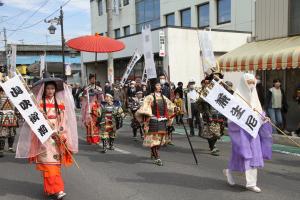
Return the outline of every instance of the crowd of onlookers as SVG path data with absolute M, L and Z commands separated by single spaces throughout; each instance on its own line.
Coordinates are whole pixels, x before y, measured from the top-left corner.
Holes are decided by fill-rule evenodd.
M 256 76 L 257 82 L 256 87 L 259 99 L 264 109 L 267 114 L 276 125 L 282 130 L 286 130 L 286 115 L 289 108 L 285 92 L 282 88 L 281 82 L 278 78 L 273 80 L 273 86 L 267 89 L 266 94 L 264 91 L 264 87 L 259 76 Z M 144 97 L 150 93 L 149 84 L 142 82 L 140 78 L 136 78 L 135 80 L 129 80 L 122 86 L 118 80 L 112 84 L 106 81 L 103 87 L 100 82 L 96 82 L 96 85 L 100 87 L 104 93 L 109 93 L 113 95 L 115 101 L 119 101 L 123 108 L 127 111 L 129 98 L 134 97 L 138 91 L 142 91 Z M 159 77 L 162 88 L 162 94 L 168 98 L 175 103 L 177 107 L 181 108 L 176 117 L 176 123 L 182 122 L 183 116 L 185 114 L 187 114 L 185 98 L 186 98 L 185 92 L 187 91 L 189 87 L 196 87 L 195 83 L 186 87 L 185 88 L 182 82 L 178 82 L 176 87 L 174 83 L 168 81 L 166 76 L 162 73 Z M 84 88 L 79 84 L 77 83 L 72 85 L 72 93 L 74 98 L 75 104 L 78 109 L 81 107 L 80 102 L 80 96 Z M 298 118 L 299 124 L 295 131 L 289 132 L 285 131 L 286 134 L 291 135 L 296 135 L 300 136 L 300 117 Z M 295 100 L 300 107 L 300 84 L 296 87 Z M 195 120 L 198 121 L 198 114 L 196 113 Z M 274 127 L 274 133 L 280 133 Z M 231 82 L 227 82 L 228 85 L 233 86 Z M 203 86 L 204 82 L 203 81 L 199 87 Z M 190 108 L 192 109 L 191 114 L 196 112 L 193 112 L 194 108 Z

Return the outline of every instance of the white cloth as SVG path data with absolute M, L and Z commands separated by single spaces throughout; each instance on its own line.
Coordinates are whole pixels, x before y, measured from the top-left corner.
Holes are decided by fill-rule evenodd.
M 251 108 L 255 109 L 259 112 L 261 113 L 263 112 L 261 104 L 259 100 L 256 88 L 257 81 L 254 75 L 249 73 L 245 73 L 242 77 L 238 86 L 234 94 L 236 96 L 245 104 L 251 106 Z M 247 85 L 247 80 L 253 80 L 255 83 L 255 87 L 251 90 L 248 84 Z
M 199 93 L 197 92 L 195 91 L 197 90 L 192 90 L 188 92 L 187 95 L 187 108 L 188 106 L 187 110 L 188 118 L 192 118 L 192 115 L 191 104 L 196 102 L 197 101 L 199 97 Z
M 246 187 L 253 187 L 257 185 L 257 169 L 255 168 L 251 169 L 250 169 L 245 172 L 246 182 Z

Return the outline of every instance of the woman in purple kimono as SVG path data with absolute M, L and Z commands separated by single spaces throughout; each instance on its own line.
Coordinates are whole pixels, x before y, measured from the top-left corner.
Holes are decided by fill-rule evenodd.
M 233 173 L 231 172 L 241 172 L 245 174 L 246 184 L 246 188 L 254 192 L 261 192 L 261 189 L 257 185 L 257 169 L 264 167 L 264 159 L 271 159 L 272 151 L 272 128 L 269 122 L 269 118 L 262 117 L 262 121 L 264 122 L 259 131 L 258 135 L 255 139 L 243 129 L 233 122 L 229 122 L 228 127 L 228 132 L 231 139 L 232 145 L 232 152 L 230 160 L 228 165 L 228 169 L 224 169 L 223 172 L 227 179 L 228 184 L 232 186 L 235 185 Z M 240 82 L 234 95 L 244 103 L 252 107 L 256 111 L 260 113 L 264 116 L 263 110 L 258 98 L 256 87 L 257 82 L 253 74 L 245 73 L 242 77 Z

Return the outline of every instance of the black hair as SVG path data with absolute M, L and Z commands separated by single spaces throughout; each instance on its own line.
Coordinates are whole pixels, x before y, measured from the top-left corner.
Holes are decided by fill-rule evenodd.
M 273 85 L 274 84 L 278 82 L 281 83 L 280 79 L 274 79 L 273 81 Z
M 183 85 L 183 82 L 178 82 L 177 85 L 180 86 L 178 85 Z
M 56 114 L 59 115 L 60 113 L 58 106 L 57 99 L 56 100 L 57 84 L 53 81 L 48 81 L 50 82 L 46 82 L 44 87 L 44 91 L 42 97 L 43 105 L 43 109 L 46 114 L 47 109 L 46 111 L 46 87 L 49 85 L 54 85 L 55 89 L 54 98 L 54 102 Z
M 89 80 L 93 79 L 91 78 L 96 78 L 95 74 L 89 74 Z

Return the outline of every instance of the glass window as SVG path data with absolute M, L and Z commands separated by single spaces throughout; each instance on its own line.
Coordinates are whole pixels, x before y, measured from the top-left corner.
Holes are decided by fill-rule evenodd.
M 300 7 L 300 1 L 298 0 L 290 0 L 290 5 L 289 22 L 290 20 L 289 27 L 289 34 L 291 35 L 300 34 L 300 11 L 299 13 Z
M 103 15 L 103 4 L 102 0 L 98 0 L 98 14 L 99 16 Z
M 218 0 L 217 3 L 217 22 L 218 24 L 229 23 L 231 20 L 231 0 Z
M 124 36 L 126 36 L 130 35 L 130 26 L 126 26 L 122 29 L 124 29 Z
M 158 28 L 160 25 L 160 0 L 136 0 L 136 26 L 137 32 L 140 32 L 142 27 L 143 26 L 147 24 L 151 24 L 151 28 Z
M 181 13 L 181 26 L 184 27 L 191 27 L 191 9 L 187 9 L 180 11 Z
M 173 13 L 171 14 L 166 15 L 166 25 L 169 26 L 174 26 L 175 24 L 175 14 Z
M 121 38 L 120 29 L 115 29 L 115 38 L 120 38 L 120 36 Z
M 209 3 L 204 3 L 206 4 L 199 5 L 198 8 L 198 27 L 202 28 L 210 26 L 209 25 Z
M 123 6 L 125 6 L 129 4 L 129 0 L 123 0 Z

